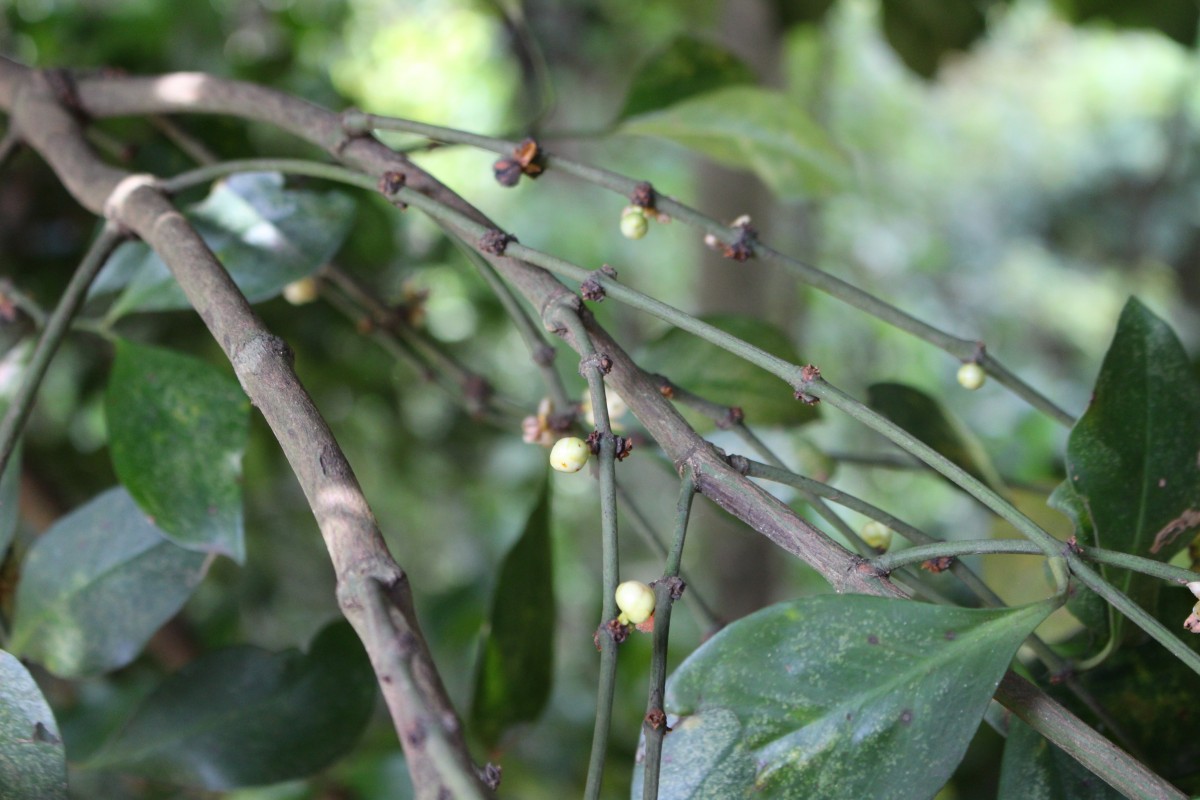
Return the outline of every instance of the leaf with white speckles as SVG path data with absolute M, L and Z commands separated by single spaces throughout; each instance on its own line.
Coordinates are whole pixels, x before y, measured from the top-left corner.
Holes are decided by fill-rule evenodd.
M 931 798 L 953 773 L 1017 647 L 1055 607 L 1049 602 L 1013 609 L 992 610 L 966 609 L 860 595 L 827 595 L 800 599 L 767 608 L 725 628 L 689 657 L 668 681 L 666 712 L 680 717 L 664 744 L 659 800 L 750 797 L 761 798 L 829 797 Z M 641 777 L 636 776 L 632 798 L 641 797 Z

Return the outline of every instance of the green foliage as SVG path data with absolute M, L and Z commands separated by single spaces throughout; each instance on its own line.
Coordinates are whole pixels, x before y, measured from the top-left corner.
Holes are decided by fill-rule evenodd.
M 159 627 L 180 610 L 203 576 L 204 554 L 183 549 L 169 539 L 146 516 L 122 487 L 109 490 L 60 520 L 35 541 L 23 563 L 22 579 L 18 588 L 15 626 L 9 647 L 14 654 L 39 662 L 59 677 L 76 678 L 107 672 L 129 664 Z
M 173 675 L 148 696 L 116 735 L 85 764 L 89 769 L 113 769 L 193 788 L 211 790 L 267 784 L 314 774 L 350 750 L 360 737 L 376 701 L 375 679 L 368 659 L 352 629 L 344 621 L 329 625 L 316 637 L 306 654 L 292 649 L 278 654 L 247 645 L 209 652 Z
M 945 457 L 971 475 L 997 491 L 1002 491 L 1002 484 L 982 444 L 970 430 L 935 398 L 913 387 L 896 383 L 876 383 L 868 387 L 868 405 Z
M 884 0 L 881 4 L 883 30 L 889 44 L 908 67 L 921 76 L 929 78 L 935 74 L 942 60 L 948 53 L 965 49 L 983 35 L 986 27 L 986 20 L 980 3 L 975 0 L 940 0 L 936 3 L 925 0 Z
M 675 38 L 667 47 L 653 55 L 641 66 L 630 87 L 619 120 L 658 110 L 691 97 L 726 87 L 756 83 L 756 78 L 752 70 L 742 61 L 726 49 L 716 44 L 688 36 Z
M 845 156 L 806 112 L 781 93 L 757 87 L 733 86 L 690 97 L 662 110 L 649 112 L 626 120 L 619 128 L 620 132 L 666 139 L 697 151 L 714 160 L 732 167 L 749 169 L 781 199 L 794 200 L 826 194 L 845 185 L 849 179 L 849 165 Z
M 311 274 L 337 252 L 349 232 L 354 212 L 354 202 L 341 192 L 285 189 L 282 176 L 276 173 L 244 173 L 218 182 L 205 200 L 184 212 L 251 303 L 276 297 L 287 284 Z M 142 242 L 130 242 L 118 248 L 92 287 L 93 296 L 124 290 L 109 311 L 110 320 L 132 312 L 191 308 L 189 303 L 160 258 Z
M 112 462 L 123 484 L 160 529 L 177 544 L 190 549 L 227 555 L 240 563 L 244 556 L 241 463 L 247 437 L 249 404 L 238 383 L 207 363 L 167 350 L 120 341 L 105 400 Z
M 1122 312 L 1113 341 L 1102 364 L 1089 408 L 1072 429 L 1067 450 L 1067 479 L 1089 517 L 1092 541 L 1099 547 L 1166 560 L 1188 542 L 1180 533 L 1195 526 L 1194 516 L 1200 508 L 1200 465 L 1197 458 L 1197 444 L 1200 440 L 1200 386 L 1179 340 L 1167 325 L 1135 299 L 1130 299 Z M 1145 607 L 1153 609 L 1160 583 L 1146 576 L 1104 566 L 1103 575 Z M 1122 622 L 1117 620 L 1114 635 L 1121 636 Z
M 669 679 L 666 709 L 680 718 L 664 745 L 661 799 L 745 797 L 931 797 L 951 776 L 1018 646 L 1053 608 L 1046 603 L 1007 610 L 964 609 L 859 595 L 822 595 L 774 605 L 728 626 L 692 654 Z
M 639 361 L 648 371 L 660 373 L 677 385 L 716 403 L 741 407 L 748 423 L 771 425 L 800 425 L 818 419 L 817 407 L 798 403 L 788 389 L 778 378 L 724 350 L 681 330 L 672 328 L 647 344 L 639 355 Z M 707 315 L 700 319 L 772 354 L 793 363 L 803 363 L 787 335 L 777 326 L 754 317 L 737 315 Z
M 1156 30 L 1187 47 L 1195 47 L 1200 16 L 1200 6 L 1190 0 L 1160 0 L 1148 3 L 1125 2 L 1125 0 L 1058 0 L 1057 4 L 1066 11 L 1072 20 L 1083 23 L 1102 22 L 1114 27 Z
M 13 655 L 0 650 L 0 788 L 5 798 L 38 798 L 42 800 L 59 800 L 67 797 L 67 776 L 65 751 L 53 713 L 30 674 Z
M 554 573 L 550 532 L 550 484 L 546 479 L 522 534 L 503 559 L 493 597 L 491 612 L 481 639 L 470 718 L 473 731 L 490 749 L 496 746 L 505 730 L 518 723 L 535 721 L 545 708 L 553 686 L 554 638 L 556 607 L 553 584 Z

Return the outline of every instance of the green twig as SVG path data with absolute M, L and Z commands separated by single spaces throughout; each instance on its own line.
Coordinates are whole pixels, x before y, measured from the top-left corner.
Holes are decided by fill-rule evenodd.
M 951 335 L 910 315 L 853 285 L 800 260 L 784 254 L 758 241 L 753 241 L 753 253 L 763 261 L 776 264 L 810 286 L 931 344 L 964 361 L 979 360 L 989 375 L 1030 404 L 1056 421 L 1068 427 L 1074 423 L 1074 418 L 986 353 L 980 342 Z M 504 155 L 511 153 L 516 146 L 515 142 L 397 118 L 372 115 L 351 111 L 343 114 L 343 123 L 348 132 L 366 132 L 374 129 L 397 130 L 416 134 L 438 141 L 465 144 Z M 556 155 L 542 153 L 539 163 L 547 169 L 556 169 L 626 197 L 631 195 L 643 184 L 633 178 Z M 656 209 L 727 244 L 735 243 L 745 231 L 719 222 L 682 203 L 657 193 L 654 198 Z
M 665 563 L 663 576 L 654 586 L 656 598 L 654 617 L 653 644 L 647 710 L 643 723 L 645 750 L 642 800 L 657 800 L 661 763 L 662 743 L 667 731 L 667 721 L 664 704 L 669 638 L 669 627 L 673 602 L 686 587 L 679 578 L 682 553 L 696 487 L 691 467 L 684 467 L 676 511 L 673 542 Z
M 668 549 L 629 493 L 622 485 L 618 484 L 617 491 L 623 512 L 635 530 L 660 558 L 667 559 Z M 723 623 L 703 598 L 702 593 L 689 585 L 689 590 L 685 593 L 684 598 L 705 638 L 713 634 L 722 627 Z M 681 572 L 679 576 L 687 582 L 687 576 Z
M 39 387 L 58 348 L 69 329 L 73 318 L 84 302 L 89 287 L 111 253 L 125 237 L 115 226 L 106 224 L 90 246 L 67 286 L 57 306 L 48 319 L 27 366 L 24 378 L 0 424 L 0 475 L 4 472 L 13 451 L 17 439 L 27 420 Z
M 618 643 L 607 625 L 619 615 L 614 594 L 619 581 L 618 540 L 615 481 L 616 442 L 611 430 L 603 379 L 602 355 L 596 352 L 577 310 L 564 303 L 551 310 L 548 323 L 565 328 L 576 343 L 576 348 L 581 355 L 581 371 L 587 378 L 598 435 L 598 467 L 600 487 L 602 555 L 602 586 L 603 596 L 601 625 L 597 637 L 601 652 L 600 671 L 597 689 L 597 706 L 585 793 L 587 800 L 599 799 L 610 729 L 615 685 Z

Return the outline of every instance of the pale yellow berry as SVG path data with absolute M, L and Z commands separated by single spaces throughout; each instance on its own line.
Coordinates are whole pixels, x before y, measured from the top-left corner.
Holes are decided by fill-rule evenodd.
M 648 585 L 640 581 L 632 580 L 619 584 L 615 591 L 615 597 L 616 603 L 621 613 L 618 618 L 623 623 L 636 625 L 642 623 L 650 617 L 654 612 L 656 601 L 654 590 Z
M 887 526 L 876 520 L 870 520 L 861 528 L 860 537 L 868 546 L 881 553 L 886 552 L 891 543 L 893 533 Z
M 319 293 L 319 288 L 316 280 L 310 276 L 290 283 L 285 286 L 282 293 L 285 299 L 293 305 L 307 304 L 316 300 Z
M 648 222 L 645 215 L 641 209 L 636 207 L 629 207 L 623 212 L 620 222 L 620 228 L 622 233 L 626 238 L 635 239 L 639 239 L 644 237 L 648 231 Z
M 959 369 L 957 373 L 957 380 L 960 385 L 969 390 L 975 390 L 981 387 L 985 383 L 986 374 L 983 368 L 977 362 L 965 362 Z
M 571 473 L 578 472 L 586 464 L 591 453 L 590 447 L 586 442 L 576 437 L 566 437 L 558 440 L 554 445 L 550 454 L 550 464 L 556 471 Z

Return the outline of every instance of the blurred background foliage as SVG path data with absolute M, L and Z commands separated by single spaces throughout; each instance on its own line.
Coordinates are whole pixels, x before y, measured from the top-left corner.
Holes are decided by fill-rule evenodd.
M 1196 4 L 1022 0 L 1000 3 L 845 0 L 668 0 L 210 0 L 193 4 L 140 0 L 10 0 L 0 14 L 0 50 L 30 65 L 121 69 L 135 73 L 190 69 L 266 83 L 336 109 L 350 106 L 493 135 L 536 135 L 548 148 L 651 181 L 662 191 L 728 220 L 748 212 L 764 238 L 942 328 L 986 341 L 990 350 L 1071 412 L 1080 414 L 1125 298 L 1133 292 L 1174 326 L 1192 354 L 1200 337 L 1200 175 L 1197 166 L 1200 65 L 1194 51 Z M 293 344 L 300 373 L 349 455 L 399 562 L 410 572 L 423 621 L 456 704 L 468 709 L 477 644 L 500 559 L 521 531 L 545 472 L 545 451 L 465 413 L 458 399 L 392 360 L 327 305 L 290 306 L 280 298 L 259 307 L 269 326 Z M 1060 478 L 1066 432 L 992 384 L 970 395 L 956 385 L 954 359 L 755 262 L 722 261 L 681 225 L 656 225 L 637 243 L 619 236 L 622 199 L 555 175 L 504 190 L 491 178 L 491 154 L 446 146 L 413 157 L 527 243 L 593 268 L 608 262 L 634 287 L 697 314 L 750 314 L 780 326 L 802 357 L 862 398 L 874 382 L 901 381 L 936 395 L 979 436 L 1000 473 L 1023 488 L 1022 506 L 1036 511 Z M 48 686 L 74 759 L 85 755 L 156 680 L 204 647 L 244 642 L 279 648 L 304 644 L 336 613 L 331 570 L 310 514 L 267 429 L 255 418 L 246 462 L 247 564 L 219 562 L 185 611 L 134 665 L 104 679 Z M 689 89 L 688 68 L 659 57 L 680 36 L 704 43 L 711 74 L 777 89 L 825 130 L 848 168 L 843 182 L 797 200 L 775 198 L 760 180 L 656 139 L 609 134 L 624 111 L 660 108 Z M 427 290 L 426 331 L 529 414 L 544 392 L 522 344 L 496 300 L 457 250 L 415 212 L 396 214 L 377 197 L 358 196 L 355 228 L 337 260 L 391 302 Z M 599 545 L 594 483 L 578 475 L 552 479 L 558 617 L 555 680 L 549 711 L 500 742 L 506 797 L 571 797 L 581 785 L 593 717 Z M 22 540 L 115 481 L 106 455 L 102 397 L 112 350 L 98 337 L 69 339 L 46 381 L 26 439 Z M 810 474 L 835 468 L 834 481 L 939 536 L 976 539 L 994 530 L 989 515 L 938 478 L 856 462 L 891 453 L 884 441 L 827 412 L 812 425 L 763 429 L 767 441 Z M 51 304 L 96 226 L 28 153 L 7 168 L 0 186 L 0 271 L 42 304 Z M 823 586 L 808 570 L 701 501 L 684 559 L 693 584 L 727 619 Z M 357 752 L 317 780 L 231 794 L 238 799 L 404 797 L 407 784 L 393 734 L 381 714 Z M 645 692 L 648 636 L 624 646 L 607 797 L 626 797 Z M 147 120 L 113 120 L 100 124 L 95 143 L 132 167 L 167 175 L 190 165 Z M 316 153 L 268 128 L 199 116 L 180 123 L 219 156 Z M 669 531 L 677 480 L 648 446 L 619 469 L 639 508 L 664 534 Z M 138 315 L 121 322 L 121 332 L 220 360 L 193 314 Z M 947 793 L 977 798 L 996 777 L 995 735 L 985 729 Z M 1046 593 L 1044 576 L 1018 559 L 994 559 L 986 574 L 1010 602 Z M 608 302 L 596 314 L 634 352 L 664 332 L 662 324 Z M 137 783 L 100 787 L 73 776 L 78 797 L 171 797 L 174 790 Z M 624 534 L 622 576 L 652 580 L 662 567 L 633 535 Z M 24 343 L 3 328 L 0 394 L 10 393 Z M 695 648 L 703 633 L 684 612 L 672 627 L 676 660 Z M 559 369 L 582 397 L 574 359 L 560 347 Z M 647 86 L 645 63 L 676 78 Z M 1066 520 L 1046 511 L 1046 521 L 1069 533 Z M 1071 620 L 1058 618 L 1057 636 L 1070 633 Z

